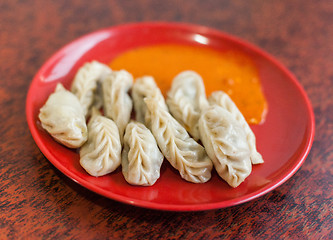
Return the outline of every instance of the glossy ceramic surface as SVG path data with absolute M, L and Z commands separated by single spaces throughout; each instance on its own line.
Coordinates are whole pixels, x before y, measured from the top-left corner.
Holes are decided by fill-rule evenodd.
M 303 89 L 291 73 L 271 56 L 255 46 L 216 30 L 201 26 L 171 23 L 139 23 L 113 27 L 98 31 L 84 36 L 70 43 L 58 51 L 45 63 L 34 77 L 29 90 L 26 103 L 26 112 L 28 124 L 35 142 L 48 160 L 57 168 L 76 182 L 89 189 L 106 197 L 129 204 L 148 208 L 177 211 L 193 211 L 213 209 L 227 207 L 249 201 L 274 189 L 286 181 L 294 174 L 304 161 L 312 144 L 314 133 L 314 118 L 310 103 Z M 238 187 L 234 189 L 230 187 L 214 172 L 211 180 L 204 184 L 193 184 L 181 179 L 177 171 L 172 168 L 166 160 L 162 166 L 161 176 L 154 186 L 148 187 L 130 186 L 124 179 L 120 169 L 106 176 L 97 178 L 88 175 L 79 164 L 79 156 L 76 150 L 71 150 L 55 142 L 41 127 L 38 117 L 39 110 L 55 87 L 58 82 L 62 82 L 66 88 L 70 87 L 71 82 L 78 68 L 87 61 L 96 60 L 107 63 L 119 54 L 127 50 L 137 47 L 163 43 L 171 43 L 198 46 L 204 45 L 217 51 L 234 50 L 240 51 L 249 56 L 258 68 L 264 92 L 268 102 L 268 111 L 266 120 L 262 125 L 251 126 L 257 138 L 257 147 L 266 162 L 261 165 L 254 166 L 251 175 Z

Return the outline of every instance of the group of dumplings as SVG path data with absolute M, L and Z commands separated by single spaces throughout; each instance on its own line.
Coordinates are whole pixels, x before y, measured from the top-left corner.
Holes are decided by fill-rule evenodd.
M 228 95 L 221 91 L 216 91 L 207 99 L 202 78 L 194 71 L 183 71 L 175 77 L 165 100 L 153 77 L 145 76 L 134 80 L 131 74 L 124 70 L 118 71 L 112 71 L 107 65 L 94 61 L 84 64 L 75 75 L 70 91 L 66 90 L 60 83 L 56 86 L 55 92 L 51 94 L 45 104 L 40 110 L 39 118 L 44 129 L 57 141 L 70 148 L 80 148 L 80 164 L 90 175 L 98 177 L 112 172 L 121 165 L 123 175 L 127 182 L 134 185 L 150 186 L 154 184 L 160 176 L 160 170 L 164 157 L 178 171 L 183 179 L 195 183 L 203 183 L 210 180 L 213 165 L 219 175 L 223 179 L 232 187 L 238 187 L 252 171 L 252 164 L 264 163 L 256 148 L 256 140 L 252 131 L 241 113 Z M 132 113 L 134 107 L 135 119 L 131 119 Z M 103 108 L 103 116 L 99 110 Z

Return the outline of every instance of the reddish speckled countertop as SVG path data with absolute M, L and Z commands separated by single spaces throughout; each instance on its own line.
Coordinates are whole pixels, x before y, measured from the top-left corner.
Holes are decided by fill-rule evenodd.
M 332 199 L 333 161 L 333 31 L 333 1 L 304 1 L 300 0 L 262 1 L 224 1 L 212 0 L 178 1 L 174 0 L 166 1 L 141 0 L 135 1 L 87 1 L 81 0 L 36 1 L 0 0 L 0 114 L 1 118 L 0 137 L 0 239 L 171 239 L 333 239 Z M 68 42 L 88 32 L 120 23 L 156 20 L 186 22 L 209 26 L 237 36 L 257 45 L 273 55 L 296 75 L 311 100 L 315 114 L 316 134 L 312 149 L 304 164 L 291 179 L 273 191 L 253 201 L 225 209 L 196 212 L 163 212 L 126 205 L 100 196 L 81 187 L 54 168 L 40 151 L 31 136 L 25 118 L 25 99 L 30 82 L 38 69 L 55 51 Z

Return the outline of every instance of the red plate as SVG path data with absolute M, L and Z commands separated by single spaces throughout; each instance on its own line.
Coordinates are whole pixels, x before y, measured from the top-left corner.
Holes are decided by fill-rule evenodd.
M 41 151 L 54 166 L 76 182 L 89 189 L 106 197 L 128 204 L 155 209 L 179 211 L 192 211 L 222 208 L 246 202 L 263 195 L 277 187 L 290 178 L 298 169 L 304 161 L 312 145 L 314 134 L 314 115 L 309 101 L 304 91 L 294 76 L 270 55 L 250 44 L 221 32 L 206 27 L 186 24 L 166 23 L 140 23 L 113 27 L 98 31 L 84 36 L 72 42 L 61 49 L 50 58 L 41 68 L 32 81 L 26 100 L 26 112 L 28 124 L 34 139 Z M 54 141 L 41 127 L 38 118 L 39 109 L 45 102 L 50 93 L 54 91 L 57 82 L 62 82 L 68 89 L 78 68 L 87 61 L 96 60 L 108 63 L 119 54 L 132 48 L 161 43 L 173 43 L 193 45 L 199 45 L 204 44 L 217 51 L 230 50 L 240 51 L 249 56 L 258 68 L 264 92 L 267 98 L 269 108 L 266 120 L 262 125 L 251 126 L 257 138 L 257 146 L 265 161 L 262 165 L 254 166 L 251 175 L 238 187 L 234 189 L 230 187 L 214 172 L 211 180 L 204 184 L 193 184 L 181 179 L 178 173 L 166 161 L 162 166 L 160 179 L 151 187 L 130 186 L 124 179 L 120 169 L 106 176 L 97 178 L 88 175 L 80 165 L 78 153 L 63 146 Z

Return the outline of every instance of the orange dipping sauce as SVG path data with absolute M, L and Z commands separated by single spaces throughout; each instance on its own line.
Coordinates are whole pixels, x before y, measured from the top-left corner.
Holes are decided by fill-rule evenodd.
M 131 73 L 134 78 L 140 77 L 146 75 L 152 75 L 165 96 L 170 87 L 173 79 L 176 75 L 185 70 L 192 70 L 201 75 L 204 81 L 207 97 L 212 92 L 218 90 L 222 90 L 230 96 L 246 119 L 251 124 L 258 124 L 263 122 L 267 111 L 267 103 L 262 91 L 258 74 L 258 70 L 249 57 L 239 52 L 232 51 L 218 52 L 210 48 L 194 46 L 166 44 L 167 45 L 157 45 L 133 49 L 118 56 L 110 63 L 110 67 L 114 70 L 124 69 Z

